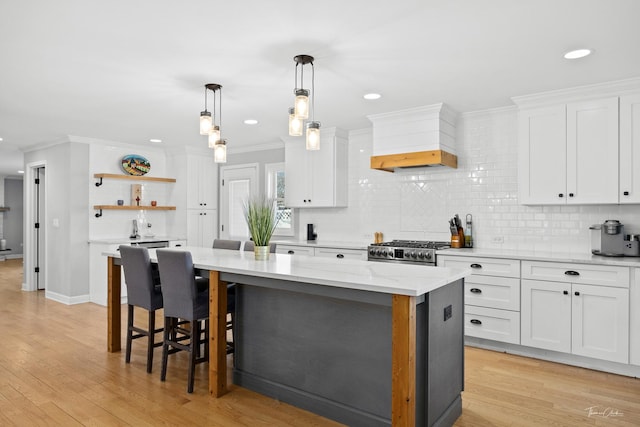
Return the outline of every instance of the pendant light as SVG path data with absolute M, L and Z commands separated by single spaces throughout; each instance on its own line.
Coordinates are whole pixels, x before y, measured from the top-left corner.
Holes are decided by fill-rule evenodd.
M 295 85 L 294 92 L 295 96 L 293 112 L 289 110 L 289 135 L 294 136 L 298 136 L 302 135 L 303 123 L 311 116 L 311 121 L 307 123 L 306 138 L 306 146 L 307 150 L 319 150 L 320 136 L 320 122 L 314 121 L 315 106 L 315 74 L 313 60 L 313 56 L 303 54 L 293 57 L 296 63 L 295 76 Z M 306 64 L 311 64 L 311 90 L 304 89 L 304 68 Z M 298 73 L 300 76 L 300 86 L 298 86 Z M 299 123 L 294 122 L 295 118 L 299 120 Z M 297 72 L 300 66 L 300 73 Z
M 295 108 L 289 108 L 289 136 L 302 136 L 303 127 L 303 119 L 296 117 L 295 112 Z
M 214 161 L 217 163 L 226 163 L 226 143 L 222 140 L 221 133 L 222 110 L 221 106 L 222 98 L 222 87 L 220 84 L 210 83 L 205 85 L 205 111 L 201 112 L 200 121 L 200 133 L 203 135 L 208 135 L 208 147 L 214 149 Z M 207 110 L 207 90 L 211 90 L 214 94 L 213 109 L 213 116 Z M 216 121 L 216 97 L 218 102 L 218 116 Z
M 214 162 L 217 163 L 226 163 L 227 160 L 226 155 L 226 141 L 224 140 L 219 140 L 214 146 L 213 148 L 214 152 Z

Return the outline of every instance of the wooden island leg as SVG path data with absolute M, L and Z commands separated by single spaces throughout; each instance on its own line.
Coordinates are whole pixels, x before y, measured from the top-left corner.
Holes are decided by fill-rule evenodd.
M 400 295 L 392 295 L 392 404 L 391 425 L 395 427 L 415 427 L 416 404 L 415 400 L 416 376 L 416 297 Z
M 117 352 L 121 350 L 121 266 L 116 264 L 113 257 L 108 257 L 107 262 L 108 278 L 107 282 L 108 290 L 107 300 L 108 322 L 108 352 Z
M 226 338 L 227 298 L 227 283 L 219 280 L 220 275 L 218 271 L 210 271 L 209 276 L 209 293 L 210 297 L 209 301 L 210 337 L 209 368 L 209 392 L 214 397 L 220 397 L 227 393 Z

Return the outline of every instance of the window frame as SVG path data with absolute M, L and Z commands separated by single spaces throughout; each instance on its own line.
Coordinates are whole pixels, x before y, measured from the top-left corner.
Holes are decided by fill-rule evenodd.
M 277 163 L 271 163 L 265 164 L 265 193 L 267 197 L 282 201 L 284 203 L 285 198 L 279 199 L 277 198 L 276 187 L 277 183 L 277 179 L 276 177 L 277 173 L 285 171 L 285 162 L 279 162 Z M 282 228 L 277 226 L 273 234 L 277 236 L 295 236 L 296 226 L 296 210 L 292 208 L 286 208 L 290 210 L 291 226 L 290 228 Z

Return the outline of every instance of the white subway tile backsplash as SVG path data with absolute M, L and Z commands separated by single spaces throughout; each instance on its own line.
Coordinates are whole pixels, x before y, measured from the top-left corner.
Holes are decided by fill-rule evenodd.
M 590 251 L 589 226 L 610 219 L 620 219 L 628 233 L 640 233 L 640 206 L 628 205 L 527 206 L 518 204 L 517 166 L 517 116 L 515 107 L 461 115 L 457 125 L 457 140 L 458 169 L 443 167 L 426 167 L 391 173 L 369 169 L 369 158 L 372 154 L 372 132 L 364 130 L 351 133 L 349 140 L 349 208 L 300 210 L 299 215 L 301 226 L 307 223 L 315 223 L 321 240 L 370 242 L 363 237 L 382 230 L 385 239 L 428 239 L 449 240 L 448 219 L 457 213 L 463 221 L 467 213 L 472 213 L 475 247 L 530 250 Z M 502 237 L 503 243 L 496 243 L 496 237 Z

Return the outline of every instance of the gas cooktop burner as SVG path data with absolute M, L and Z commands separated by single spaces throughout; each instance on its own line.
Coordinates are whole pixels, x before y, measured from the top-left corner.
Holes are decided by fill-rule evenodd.
M 450 242 L 438 241 L 397 240 L 392 240 L 394 241 L 368 245 L 368 259 L 372 261 L 401 262 L 419 263 L 425 265 L 435 265 L 436 261 L 436 250 L 450 248 Z

